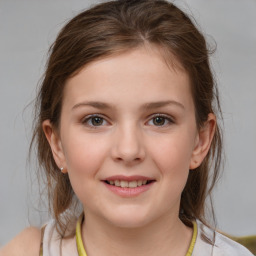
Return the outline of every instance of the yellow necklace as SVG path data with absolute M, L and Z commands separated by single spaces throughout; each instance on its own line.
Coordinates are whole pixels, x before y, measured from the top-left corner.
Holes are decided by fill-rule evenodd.
M 186 254 L 186 256 L 192 256 L 192 254 L 196 241 L 198 229 L 197 231 L 197 225 L 196 221 L 193 221 L 193 233 L 191 242 L 188 250 Z
M 83 243 L 81 233 L 81 227 L 83 219 L 83 213 L 79 218 L 76 225 L 76 240 L 78 255 L 81 256 L 87 256 Z M 187 254 L 186 252 L 186 256 L 192 256 L 192 253 L 195 245 L 197 234 L 197 224 L 195 220 L 193 223 L 193 234 L 191 242 Z
M 78 253 L 79 256 L 87 256 L 86 251 L 85 251 L 82 239 L 81 232 L 81 227 L 84 215 L 82 214 L 79 218 L 76 225 L 76 241 Z

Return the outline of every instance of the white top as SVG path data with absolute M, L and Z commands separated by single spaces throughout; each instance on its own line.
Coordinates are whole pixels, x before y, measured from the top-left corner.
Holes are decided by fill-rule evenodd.
M 215 231 L 215 232 L 207 227 L 199 221 L 197 219 L 198 231 L 197 237 L 196 241 L 192 256 L 243 256 L 253 256 L 253 254 L 246 248 L 240 244 L 219 233 Z M 210 243 L 205 242 L 202 238 L 203 233 L 209 240 L 214 241 L 214 233 L 215 235 L 215 242 L 213 247 Z
M 198 231 L 196 241 L 192 255 L 193 256 L 254 256 L 246 248 L 241 245 L 217 232 L 215 232 L 204 225 L 199 221 L 197 220 Z M 75 237 L 70 239 L 63 239 L 61 240 L 59 235 L 56 230 L 55 225 L 55 221 L 52 220 L 47 223 L 44 234 L 43 243 L 43 256 L 55 256 L 59 255 L 64 256 L 78 256 L 76 245 L 76 241 Z M 215 242 L 213 246 L 208 242 L 204 241 L 202 235 L 207 238 L 211 241 L 214 241 L 214 232 L 215 234 Z

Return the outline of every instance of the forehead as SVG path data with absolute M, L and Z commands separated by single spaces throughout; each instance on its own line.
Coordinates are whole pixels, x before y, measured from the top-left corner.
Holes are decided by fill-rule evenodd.
M 73 101 L 81 101 L 85 98 L 92 100 L 96 98 L 104 100 L 108 98 L 117 102 L 133 97 L 142 101 L 156 101 L 159 97 L 162 100 L 179 100 L 186 101 L 189 105 L 191 100 L 190 85 L 188 74 L 174 57 L 168 62 L 162 51 L 155 47 L 142 47 L 97 60 L 92 62 L 83 67 L 76 75 L 67 80 L 64 95 L 64 100 Z
M 131 48 L 123 48 L 116 50 L 118 51 L 113 50 L 108 52 L 104 55 L 92 60 L 77 70 L 70 76 L 69 80 L 78 74 L 85 69 L 89 69 L 101 63 L 107 63 L 112 60 L 117 59 L 120 57 L 127 58 L 128 60 L 133 57 L 135 62 L 135 55 L 147 57 L 148 59 L 155 60 L 163 65 L 164 65 L 173 71 L 180 71 L 186 73 L 187 72 L 177 57 L 173 54 L 171 50 L 164 46 L 160 46 L 156 44 L 146 42 L 142 45 L 139 45 L 135 47 Z

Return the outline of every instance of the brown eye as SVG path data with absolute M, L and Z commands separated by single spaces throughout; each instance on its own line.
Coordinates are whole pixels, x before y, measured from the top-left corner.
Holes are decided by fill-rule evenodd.
M 168 115 L 160 114 L 157 114 L 153 115 L 151 119 L 146 123 L 151 126 L 162 127 L 166 127 L 172 124 L 174 124 L 174 122 L 172 118 Z
M 165 124 L 166 120 L 166 118 L 164 117 L 159 116 L 154 118 L 153 119 L 153 124 L 157 126 L 163 126 Z
M 107 122 L 103 117 L 96 115 L 93 115 L 89 116 L 82 121 L 83 124 L 89 127 L 95 128 L 101 126 L 103 126 L 107 124 Z
M 91 120 L 92 125 L 95 126 L 99 126 L 103 124 L 103 118 L 99 117 L 92 117 Z

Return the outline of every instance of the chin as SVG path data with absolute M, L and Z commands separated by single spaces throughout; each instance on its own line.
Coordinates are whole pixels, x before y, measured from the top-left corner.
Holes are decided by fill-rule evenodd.
M 112 225 L 121 228 L 140 228 L 146 225 L 152 221 L 150 217 L 144 212 L 136 211 L 127 211 L 123 212 L 117 211 L 113 214 L 112 213 L 110 218 L 107 218 Z
M 126 229 L 133 229 L 140 228 L 146 225 L 148 223 L 144 220 L 139 221 L 141 220 L 123 219 L 121 220 L 116 220 L 112 222 L 112 226 L 113 225 L 116 227 Z

